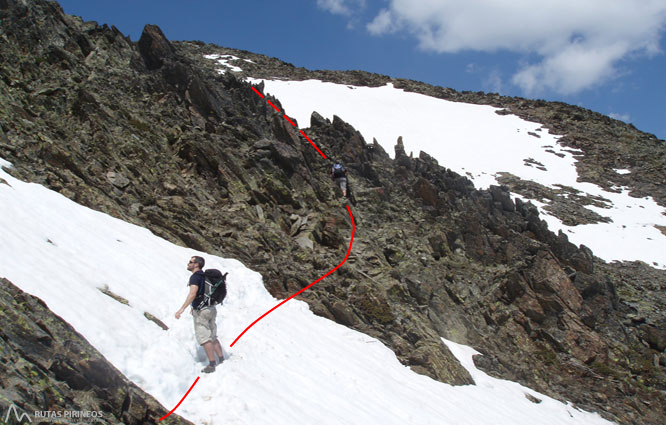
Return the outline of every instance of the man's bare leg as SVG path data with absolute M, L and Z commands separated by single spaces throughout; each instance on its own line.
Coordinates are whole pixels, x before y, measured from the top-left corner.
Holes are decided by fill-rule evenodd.
M 209 361 L 209 362 L 214 363 L 216 359 L 215 356 L 215 350 L 214 343 L 210 341 L 208 341 L 203 344 L 202 345 Z
M 213 342 L 213 346 L 214 350 L 218 357 L 221 363 L 222 360 L 223 362 L 223 352 L 222 347 L 218 339 L 217 339 Z

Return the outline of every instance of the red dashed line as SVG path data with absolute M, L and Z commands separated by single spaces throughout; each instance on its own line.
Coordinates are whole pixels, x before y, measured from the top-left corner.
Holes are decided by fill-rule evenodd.
M 301 129 L 300 132 L 317 151 L 324 159 L 328 159 L 323 153 Z M 296 125 L 285 113 L 283 116 L 292 126 L 296 127 Z M 267 100 L 267 103 L 273 107 L 278 113 L 281 112 L 270 100 Z M 264 98 L 264 94 L 263 96 L 256 88 L 252 87 L 252 90 L 262 98 Z
M 252 87 L 252 90 L 257 94 L 263 99 L 264 97 L 265 96 L 261 94 L 256 88 Z
M 300 132 L 309 142 L 320 154 L 324 159 L 328 159 L 327 158 L 321 151 L 310 139 L 301 129 Z
M 278 112 L 280 112 L 279 108 L 276 107 L 271 101 L 267 100 L 268 104 L 269 104 Z

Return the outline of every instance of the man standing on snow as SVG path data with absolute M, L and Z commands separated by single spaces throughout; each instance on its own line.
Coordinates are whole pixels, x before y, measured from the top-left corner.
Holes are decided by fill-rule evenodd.
M 210 363 L 201 372 L 208 373 L 214 372 L 217 365 L 223 362 L 223 354 L 221 345 L 217 337 L 216 317 L 217 311 L 215 305 L 202 307 L 200 310 L 195 309 L 198 299 L 203 296 L 205 285 L 205 275 L 202 269 L 205 265 L 205 261 L 202 257 L 196 256 L 192 256 L 188 264 L 186 269 L 192 273 L 189 282 L 189 293 L 183 305 L 175 314 L 176 319 L 179 319 L 188 305 L 192 307 L 192 312 L 194 320 L 194 327 L 196 340 L 204 349 Z M 220 360 L 216 362 L 215 354 Z

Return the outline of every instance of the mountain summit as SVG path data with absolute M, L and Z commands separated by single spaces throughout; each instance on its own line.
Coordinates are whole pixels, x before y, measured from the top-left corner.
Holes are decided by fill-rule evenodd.
M 489 170 L 499 182 L 480 189 L 478 172 L 456 172 L 458 165 L 423 151 L 414 155 L 404 148 L 418 139 L 368 141 L 346 110 L 313 112 L 301 119 L 289 91 L 281 100 L 279 82 L 313 81 L 341 86 L 350 92 L 387 87 L 452 105 L 457 113 L 468 107 L 487 108 L 475 125 L 489 125 L 491 118 L 509 118 L 534 134 L 521 134 L 534 142 L 551 134 L 560 137 L 550 148 L 553 156 L 574 155 L 580 180 L 614 193 L 628 191 L 636 198 L 650 197 L 659 208 L 666 208 L 666 148 L 663 141 L 620 122 L 573 105 L 464 92 L 357 71 L 309 71 L 265 56 L 197 42 L 169 42 L 158 27 L 148 25 L 137 43 L 115 29 L 66 15 L 55 2 L 43 0 L 0 0 L 0 157 L 13 165 L 3 169 L 17 179 L 40 184 L 80 204 L 141 227 L 174 244 L 239 261 L 261 275 L 264 287 L 273 297 L 285 299 L 327 272 L 344 258 L 352 228 L 343 197 L 328 177 L 332 159 L 343 162 L 348 169 L 356 204 L 351 206 L 357 228 L 351 254 L 340 269 L 298 297 L 316 315 L 375 338 L 391 350 L 403 365 L 436 381 L 454 385 L 474 384 L 473 376 L 441 338 L 475 348 L 474 366 L 494 377 L 515 381 L 546 395 L 620 423 L 661 424 L 666 416 L 666 327 L 665 264 L 601 260 L 588 246 L 572 243 L 564 231 L 555 232 L 543 218 L 545 211 L 572 227 L 604 221 L 604 201 L 567 186 L 556 188 L 510 173 Z M 30 406 L 43 390 L 36 384 L 7 398 Z M 549 173 L 543 162 L 517 152 L 523 166 Z M 664 253 L 664 226 L 648 225 L 658 233 L 653 242 Z M 3 258 L 0 277 L 9 275 L 14 257 Z M 29 379 L 13 368 L 13 383 Z M 395 125 L 377 113 L 378 126 Z M 10 332 L 1 335 L 5 344 L 15 344 Z M 167 322 L 169 309 L 165 307 L 160 322 Z M 151 419 L 160 408 L 149 407 Z M 154 267 L 137 260 L 136 267 Z M 456 143 L 465 146 L 465 133 Z M 427 111 L 404 111 L 425 116 Z M 537 130 L 522 122 L 538 123 Z

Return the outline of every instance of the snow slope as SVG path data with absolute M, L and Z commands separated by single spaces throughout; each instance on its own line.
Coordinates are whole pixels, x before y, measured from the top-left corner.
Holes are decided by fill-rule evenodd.
M 584 193 L 605 198 L 606 208 L 588 207 L 602 216 L 611 218 L 612 222 L 574 226 L 567 226 L 543 209 L 544 204 L 532 201 L 540 208 L 541 216 L 555 233 L 562 229 L 572 243 L 587 245 L 597 256 L 607 261 L 625 261 L 641 260 L 657 268 L 666 269 L 666 237 L 656 226 L 666 226 L 666 211 L 649 197 L 639 199 L 629 196 L 627 188 L 618 188 L 621 193 L 610 193 L 591 183 L 579 183 L 575 166 L 574 151 L 559 144 L 558 137 L 550 134 L 537 123 L 525 121 L 513 115 L 498 115 L 494 107 L 453 102 L 394 88 L 391 84 L 375 88 L 350 86 L 313 80 L 301 81 L 263 80 L 247 79 L 254 83 L 265 82 L 265 92 L 278 98 L 287 114 L 302 127 L 309 126 L 311 113 L 315 111 L 331 120 L 335 114 L 356 128 L 368 143 L 374 139 L 392 156 L 397 137 L 402 136 L 406 152 L 418 156 L 421 150 L 435 158 L 441 165 L 468 177 L 481 189 L 497 183 L 496 173 L 509 172 L 523 179 L 537 182 L 549 187 L 560 185 L 572 187 Z M 615 170 L 620 174 L 627 174 L 628 170 Z M 544 167 L 534 166 L 535 161 Z
M 450 341 L 443 341 L 473 376 L 477 385 L 454 387 L 417 374 L 400 364 L 392 352 L 375 339 L 311 314 L 306 304 L 293 299 L 255 325 L 230 349 L 229 345 L 244 328 L 278 302 L 263 287 L 261 276 L 234 260 L 224 259 L 171 244 L 146 230 L 79 205 L 39 185 L 21 182 L 0 169 L 0 276 L 8 278 L 25 291 L 43 299 L 52 311 L 64 318 L 125 375 L 156 398 L 169 410 L 174 407 L 199 375 L 199 382 L 176 412 L 197 424 L 419 424 L 481 424 L 509 425 L 609 424 L 597 415 L 581 411 L 511 382 L 494 379 L 475 369 L 471 357 L 475 351 Z M 229 271 L 227 301 L 219 308 L 218 323 L 227 361 L 212 375 L 199 374 L 206 361 L 202 350 L 196 345 L 190 318 L 175 319 L 174 314 L 186 297 L 188 275 L 186 264 L 191 256 L 199 254 L 207 258 L 207 266 Z M 147 311 L 169 325 L 168 332 L 144 318 Z M 130 301 L 126 306 L 99 291 L 103 287 Z M 526 393 L 543 401 L 538 404 L 528 401 Z M 0 158 L 0 167 L 10 165 Z

